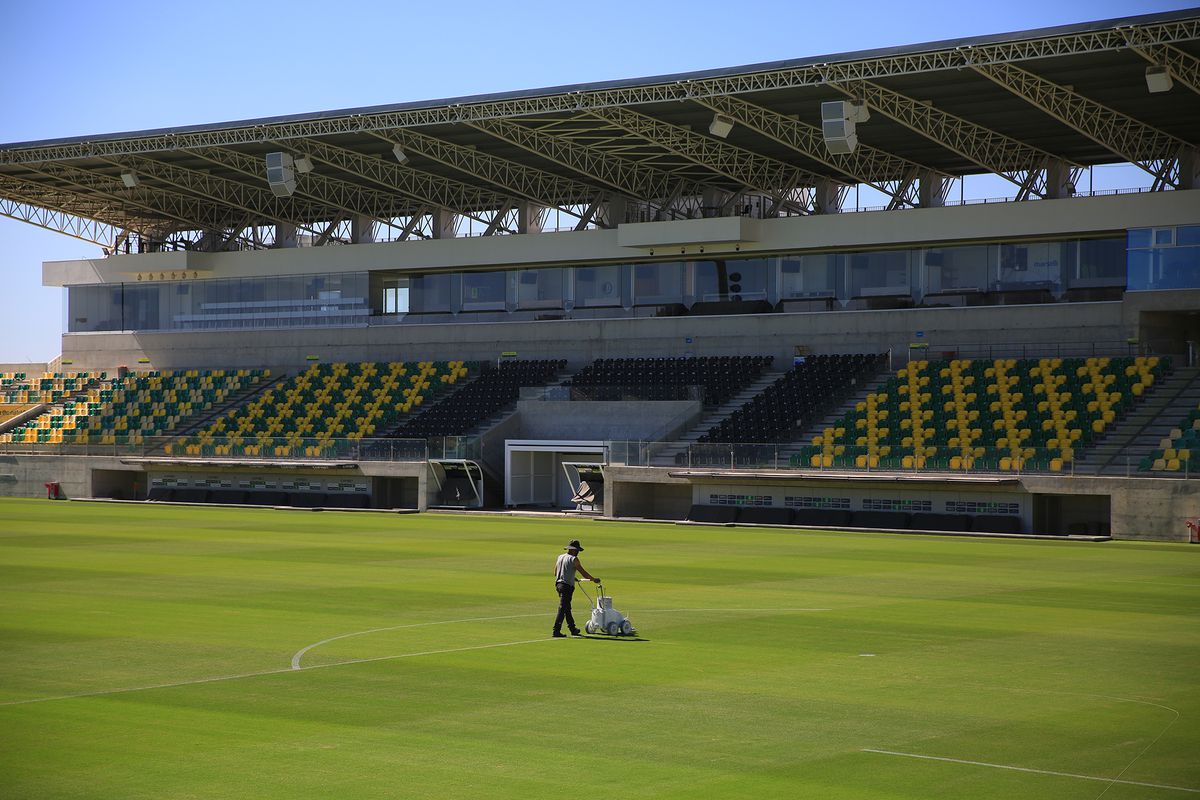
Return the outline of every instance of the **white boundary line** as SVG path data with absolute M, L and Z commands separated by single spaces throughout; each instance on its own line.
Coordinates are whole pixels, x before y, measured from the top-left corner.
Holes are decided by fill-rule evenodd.
M 291 661 L 291 669 L 296 670 L 302 669 L 301 661 L 305 654 L 320 646 L 334 641 L 381 632 L 413 628 L 474 622 L 480 622 L 548 616 L 548 611 L 531 614 L 520 614 L 486 617 L 480 617 L 451 620 L 395 625 L 342 634 L 325 639 L 306 646 L 293 654 Z M 686 609 L 651 609 L 638 611 L 637 614 L 650 613 L 722 612 L 746 612 L 751 613 L 770 612 L 793 613 L 831 611 L 827 608 L 748 608 L 732 609 L 710 608 L 688 608 Z
M 1200 794 L 1200 789 L 1169 785 L 1071 773 L 960 759 L 869 748 L 861 748 L 863 752 L 910 758 L 991 768 L 1101 782 L 1109 784 L 1121 784 Z
M 0 702 L 0 707 L 21 705 L 44 702 L 109 695 L 220 682 L 294 672 L 291 667 L 268 670 L 184 681 L 79 693 L 66 695 Z M 442 654 L 447 654 L 552 641 L 550 637 L 542 638 L 418 652 L 359 659 L 354 659 L 300 668 L 300 672 L 356 664 L 400 659 Z

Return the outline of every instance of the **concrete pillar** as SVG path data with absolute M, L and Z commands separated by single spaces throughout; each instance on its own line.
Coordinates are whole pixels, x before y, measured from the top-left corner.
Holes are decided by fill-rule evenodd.
M 1194 148 L 1186 148 L 1181 151 L 1179 159 L 1179 189 L 1200 189 L 1200 151 Z
M 432 214 L 432 237 L 435 239 L 447 239 L 455 237 L 455 213 L 449 209 L 442 208 L 435 210 Z
M 627 205 L 625 197 L 617 195 L 612 195 L 608 199 L 601 211 L 600 214 L 604 219 L 608 227 L 613 228 L 626 221 Z
M 518 233 L 541 233 L 546 207 L 527 201 L 523 201 L 518 204 Z
M 840 192 L 841 184 L 828 179 L 819 179 L 816 184 L 814 191 L 815 208 L 817 214 L 830 214 L 841 213 L 841 197 Z
M 701 200 L 701 212 L 703 217 L 713 217 L 722 216 L 724 208 L 729 200 L 729 193 L 712 187 L 707 187 L 703 189 Z
M 1047 164 L 1046 171 L 1046 197 L 1053 199 L 1067 198 L 1075 195 L 1075 187 L 1071 181 L 1071 169 L 1062 159 L 1050 159 Z
M 355 215 L 351 221 L 351 240 L 353 244 L 373 243 L 375 240 L 375 222 L 370 216 L 362 215 Z
M 279 248 L 292 248 L 297 247 L 298 243 L 295 224 L 279 222 L 275 226 L 275 238 L 274 247 Z
M 947 178 L 931 171 L 924 170 L 919 173 L 918 205 L 923 208 L 932 207 L 940 207 L 944 205 Z

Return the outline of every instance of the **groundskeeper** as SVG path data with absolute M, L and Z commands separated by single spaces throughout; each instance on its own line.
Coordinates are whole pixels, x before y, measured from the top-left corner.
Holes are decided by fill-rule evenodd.
M 583 549 L 578 539 L 572 539 L 563 550 L 567 551 L 557 558 L 555 566 L 555 587 L 559 597 L 559 605 L 552 636 L 556 638 L 566 638 L 562 631 L 562 625 L 565 619 L 570 633 L 575 636 L 583 635 L 573 619 L 571 605 L 577 574 L 585 579 L 600 583 L 600 579 L 588 573 L 579 562 L 578 555 Z

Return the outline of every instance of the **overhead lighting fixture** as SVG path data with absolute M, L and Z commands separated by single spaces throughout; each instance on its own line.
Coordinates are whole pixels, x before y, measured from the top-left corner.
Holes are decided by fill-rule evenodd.
M 1170 91 L 1173 87 L 1173 80 L 1167 67 L 1159 65 L 1154 65 L 1146 68 L 1145 73 L 1145 79 L 1149 93 L 1161 93 Z
M 306 174 L 312 172 L 314 167 L 312 160 L 307 155 L 303 155 L 295 158 L 294 163 L 295 171 L 302 174 Z
M 265 159 L 267 170 L 267 179 L 272 192 L 279 197 L 287 197 L 292 195 L 296 188 L 295 174 L 293 170 L 294 160 L 290 154 L 283 152 L 266 153 Z
M 392 147 L 392 152 L 396 161 L 401 164 L 405 163 L 410 159 L 398 143 Z
M 707 131 L 712 135 L 722 139 L 726 138 L 734 127 L 735 121 L 729 117 L 718 113 L 714 115 Z
M 140 184 L 140 180 L 137 174 L 131 171 L 126 171 L 121 173 L 120 178 L 125 187 L 130 188 L 135 188 Z
M 865 103 L 848 101 L 828 101 L 821 104 L 822 132 L 827 149 L 832 154 L 850 154 L 856 149 L 858 141 L 856 129 L 857 124 L 868 121 L 870 115 Z

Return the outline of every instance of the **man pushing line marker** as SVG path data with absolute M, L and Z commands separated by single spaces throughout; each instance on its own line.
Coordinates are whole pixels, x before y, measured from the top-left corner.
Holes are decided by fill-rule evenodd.
M 572 539 L 565 548 L 566 552 L 557 557 L 555 568 L 555 585 L 559 598 L 559 606 L 552 633 L 553 638 L 566 638 L 561 629 L 564 619 L 572 636 L 583 636 L 573 618 L 571 606 L 577 573 L 585 579 L 600 583 L 600 579 L 588 573 L 579 562 L 578 555 L 583 549 L 578 539 Z

